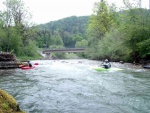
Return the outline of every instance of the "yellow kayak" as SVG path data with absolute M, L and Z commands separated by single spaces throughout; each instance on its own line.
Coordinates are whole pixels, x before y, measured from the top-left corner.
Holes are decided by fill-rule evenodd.
M 119 71 L 124 69 L 118 68 L 108 68 L 108 69 L 101 67 L 94 67 L 93 69 L 97 71 Z

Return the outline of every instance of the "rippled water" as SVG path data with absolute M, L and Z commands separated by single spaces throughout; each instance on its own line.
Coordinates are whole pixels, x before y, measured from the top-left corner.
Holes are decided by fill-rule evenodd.
M 37 62 L 40 64 L 31 70 L 11 69 L 13 70 L 0 70 L 0 88 L 4 89 L 14 96 L 18 102 L 21 108 L 29 113 L 150 113 L 150 70 L 146 70 L 142 69 L 126 64 L 120 64 L 112 63 L 112 67 L 120 67 L 124 69 L 121 71 L 108 71 L 98 72 L 92 69 L 92 66 L 96 66 L 99 64 L 97 61 L 83 60 L 52 60 L 46 61 L 32 61 L 32 63 Z

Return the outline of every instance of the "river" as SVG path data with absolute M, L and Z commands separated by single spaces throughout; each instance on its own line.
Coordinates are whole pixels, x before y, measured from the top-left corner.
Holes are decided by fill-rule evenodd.
M 30 70 L 13 69 L 9 70 L 0 70 L 0 88 L 5 90 L 11 94 L 15 98 L 19 104 L 21 109 L 25 110 L 28 113 L 150 113 L 150 70 L 141 68 L 130 64 L 125 64 L 111 63 L 113 67 L 121 68 L 124 70 L 113 71 L 109 71 L 97 72 L 91 68 L 99 65 L 99 62 L 90 60 L 82 59 L 84 60 L 43 60 L 31 61 L 31 63 L 40 63 L 34 69 Z

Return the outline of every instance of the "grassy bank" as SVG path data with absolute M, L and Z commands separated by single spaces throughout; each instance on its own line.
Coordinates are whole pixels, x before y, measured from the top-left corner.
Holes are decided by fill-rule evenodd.
M 17 58 L 20 62 L 21 61 L 34 60 L 42 59 L 44 57 L 42 55 L 38 54 L 34 55 L 36 56 L 17 56 Z

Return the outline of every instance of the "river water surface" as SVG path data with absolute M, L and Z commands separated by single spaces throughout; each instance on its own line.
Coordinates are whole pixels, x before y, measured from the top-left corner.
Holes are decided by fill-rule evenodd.
M 5 90 L 11 94 L 16 99 L 20 106 L 20 108 L 24 110 L 28 113 L 150 113 L 150 70 L 147 70 L 133 66 L 129 64 L 122 64 L 112 63 L 112 66 L 124 69 L 120 71 L 108 71 L 98 72 L 92 69 L 92 67 L 100 65 L 98 61 L 84 60 L 42 60 L 40 61 L 31 61 L 31 63 L 39 62 L 39 64 L 34 69 L 30 70 L 13 69 L 11 70 L 0 70 L 0 88 Z

